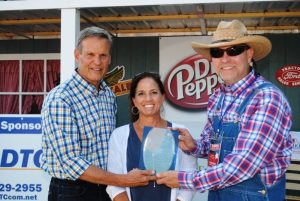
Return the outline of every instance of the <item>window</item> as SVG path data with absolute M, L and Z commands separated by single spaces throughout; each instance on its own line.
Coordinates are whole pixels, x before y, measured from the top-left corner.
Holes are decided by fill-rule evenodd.
M 59 54 L 26 54 L 22 55 L 1 55 L 0 58 L 0 114 L 40 114 L 44 98 L 48 92 L 60 83 L 60 65 Z

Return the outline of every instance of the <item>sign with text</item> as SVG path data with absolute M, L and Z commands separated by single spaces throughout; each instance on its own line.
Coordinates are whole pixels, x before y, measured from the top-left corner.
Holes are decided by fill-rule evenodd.
M 276 79 L 282 84 L 291 87 L 296 87 L 300 86 L 300 66 L 298 65 L 288 65 L 284 66 L 278 70 L 277 69 L 276 75 Z
M 40 167 L 40 160 L 42 152 L 41 147 L 41 119 L 40 115 L 0 115 L 0 194 L 0 200 L 38 200 L 40 201 L 47 200 L 48 189 L 50 178 Z
M 206 108 L 207 106 L 209 97 L 219 85 L 218 75 L 214 72 L 214 68 L 211 67 L 211 63 L 201 55 L 197 54 L 185 58 L 175 65 L 169 72 L 164 80 L 164 84 L 168 100 L 178 106 L 185 108 Z

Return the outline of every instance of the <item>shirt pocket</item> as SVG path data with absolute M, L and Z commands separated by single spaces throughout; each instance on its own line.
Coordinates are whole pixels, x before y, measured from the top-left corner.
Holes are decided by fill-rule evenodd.
M 84 153 L 88 153 L 94 139 L 94 133 L 96 128 L 95 117 L 91 113 L 89 109 L 83 108 L 79 110 L 78 109 L 76 116 L 77 120 L 76 118 L 78 129 L 78 133 L 79 137 L 78 137 L 81 148 Z

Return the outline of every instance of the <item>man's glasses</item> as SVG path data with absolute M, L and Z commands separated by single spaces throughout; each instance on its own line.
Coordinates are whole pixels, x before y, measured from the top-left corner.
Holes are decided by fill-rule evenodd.
M 249 46 L 245 45 L 236 45 L 225 49 L 215 48 L 211 48 L 210 50 L 210 54 L 212 58 L 219 58 L 223 57 L 225 51 L 228 56 L 235 56 L 239 55 L 245 51 L 245 50 L 249 49 Z

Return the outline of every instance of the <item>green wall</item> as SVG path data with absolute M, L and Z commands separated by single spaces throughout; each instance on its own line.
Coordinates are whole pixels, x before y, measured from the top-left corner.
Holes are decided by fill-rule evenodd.
M 24 39 L 22 40 L 0 40 L 0 54 L 8 54 L 27 53 L 60 53 L 60 39 Z

